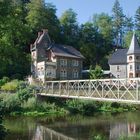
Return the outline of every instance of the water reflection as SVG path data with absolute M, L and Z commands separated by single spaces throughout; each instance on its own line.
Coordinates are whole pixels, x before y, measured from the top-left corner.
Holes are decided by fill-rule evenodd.
M 139 130 L 139 126 L 135 126 L 137 125 L 134 123 L 116 123 L 110 126 L 110 140 L 116 140 L 120 138 L 122 136 L 126 136 L 130 137 L 135 135 L 140 132 Z
M 132 113 L 127 113 L 129 114 L 124 114 L 106 117 L 109 115 L 99 115 L 92 117 L 82 117 L 80 116 L 57 119 L 53 122 L 47 120 L 43 118 L 44 119 L 42 122 L 42 118 L 37 119 L 29 118 L 6 118 L 5 121 L 5 127 L 9 129 L 9 133 L 7 137 L 6 136 L 6 140 L 93 140 L 97 136 L 103 137 L 104 139 L 111 140 L 118 140 L 122 135 L 125 136 L 131 137 L 135 135 L 140 133 L 140 127 L 138 114 Z

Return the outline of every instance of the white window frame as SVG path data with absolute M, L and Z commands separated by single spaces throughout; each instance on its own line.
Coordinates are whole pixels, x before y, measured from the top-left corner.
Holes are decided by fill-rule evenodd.
M 64 70 L 60 70 L 60 77 L 63 78 L 67 78 L 67 70 L 63 69 Z
M 72 63 L 73 66 L 79 66 L 79 61 L 77 60 L 73 60 Z
M 67 66 L 67 59 L 60 59 L 60 66 Z
M 136 70 L 140 70 L 140 65 L 137 65 L 136 68 Z
M 73 70 L 73 78 L 78 78 L 79 77 L 79 73 L 78 70 Z

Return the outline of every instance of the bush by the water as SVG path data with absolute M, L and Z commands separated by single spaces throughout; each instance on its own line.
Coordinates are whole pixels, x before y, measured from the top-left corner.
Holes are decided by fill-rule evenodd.
M 67 100 L 66 105 L 68 109 L 71 113 L 82 113 L 84 115 L 91 115 L 98 110 L 98 104 L 92 101 L 86 101 L 74 99 L 72 100 Z
M 9 82 L 8 82 L 1 86 L 1 90 L 7 92 L 16 92 L 18 86 L 18 82 L 20 81 L 17 80 L 13 80 Z
M 38 101 L 35 95 L 35 90 L 38 89 L 34 86 L 31 86 L 24 82 L 20 81 L 19 80 L 17 84 L 16 82 L 16 86 L 14 90 L 17 92 L 13 93 L 1 93 L 0 96 L 0 108 L 6 115 L 6 113 L 10 113 L 15 114 L 15 113 L 22 114 L 35 115 L 40 114 L 38 115 L 51 114 L 58 114 L 60 113 L 65 114 L 68 112 L 62 107 L 58 107 L 55 103 L 51 103 L 44 101 Z M 4 85 L 6 87 L 8 86 L 6 85 L 10 83 L 9 82 Z M 11 88 L 5 88 L 8 89 L 7 91 L 10 89 L 11 92 Z M 10 84 L 14 82 L 16 81 L 11 81 Z
M 9 82 L 9 78 L 7 77 L 2 77 L 4 78 L 0 79 L 0 87 L 4 85 L 5 83 Z
M 5 94 L 0 94 L 0 100 L 1 98 L 0 105 L 0 109 L 5 113 L 9 113 L 15 111 L 20 111 L 21 109 L 21 104 L 19 99 L 17 95 L 15 94 L 7 94 L 3 93 Z
M 29 87 L 27 87 L 27 88 L 19 90 L 17 93 L 19 100 L 22 102 L 26 101 L 30 98 L 34 96 L 31 88 Z
M 91 115 L 96 112 L 113 112 L 111 113 L 117 112 L 132 111 L 136 110 L 137 108 L 137 106 L 136 105 L 126 104 L 114 102 L 102 102 L 87 100 L 71 99 L 70 99 L 66 101 L 66 107 L 69 111 L 71 113 L 79 113 L 85 115 Z

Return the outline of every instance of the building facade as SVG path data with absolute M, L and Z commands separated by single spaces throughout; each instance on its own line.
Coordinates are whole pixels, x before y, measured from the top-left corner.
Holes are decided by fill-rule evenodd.
M 82 76 L 83 61 L 84 57 L 81 53 L 71 46 L 65 45 L 61 45 L 52 43 L 48 34 L 48 32 L 47 30 L 43 30 L 43 31 L 38 33 L 38 36 L 36 40 L 32 46 L 31 44 L 31 70 L 33 78 L 38 79 L 44 82 L 46 80 L 52 80 L 54 79 L 59 80 L 63 80 L 68 79 L 66 80 L 76 79 L 80 79 Z
M 129 78 L 140 77 L 140 48 L 137 38 L 135 34 L 133 34 L 133 35 L 130 46 L 129 45 L 129 49 L 119 49 L 114 52 L 109 59 L 108 63 L 109 63 L 110 68 L 110 72 L 112 76 L 112 77 L 121 78 Z

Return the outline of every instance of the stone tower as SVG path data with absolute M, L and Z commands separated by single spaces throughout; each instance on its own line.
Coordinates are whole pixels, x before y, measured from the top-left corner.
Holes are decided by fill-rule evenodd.
M 140 77 L 140 47 L 138 43 L 137 37 L 136 36 L 134 32 L 131 42 L 131 43 L 129 47 L 129 49 L 127 53 L 127 77 L 129 78 Z

